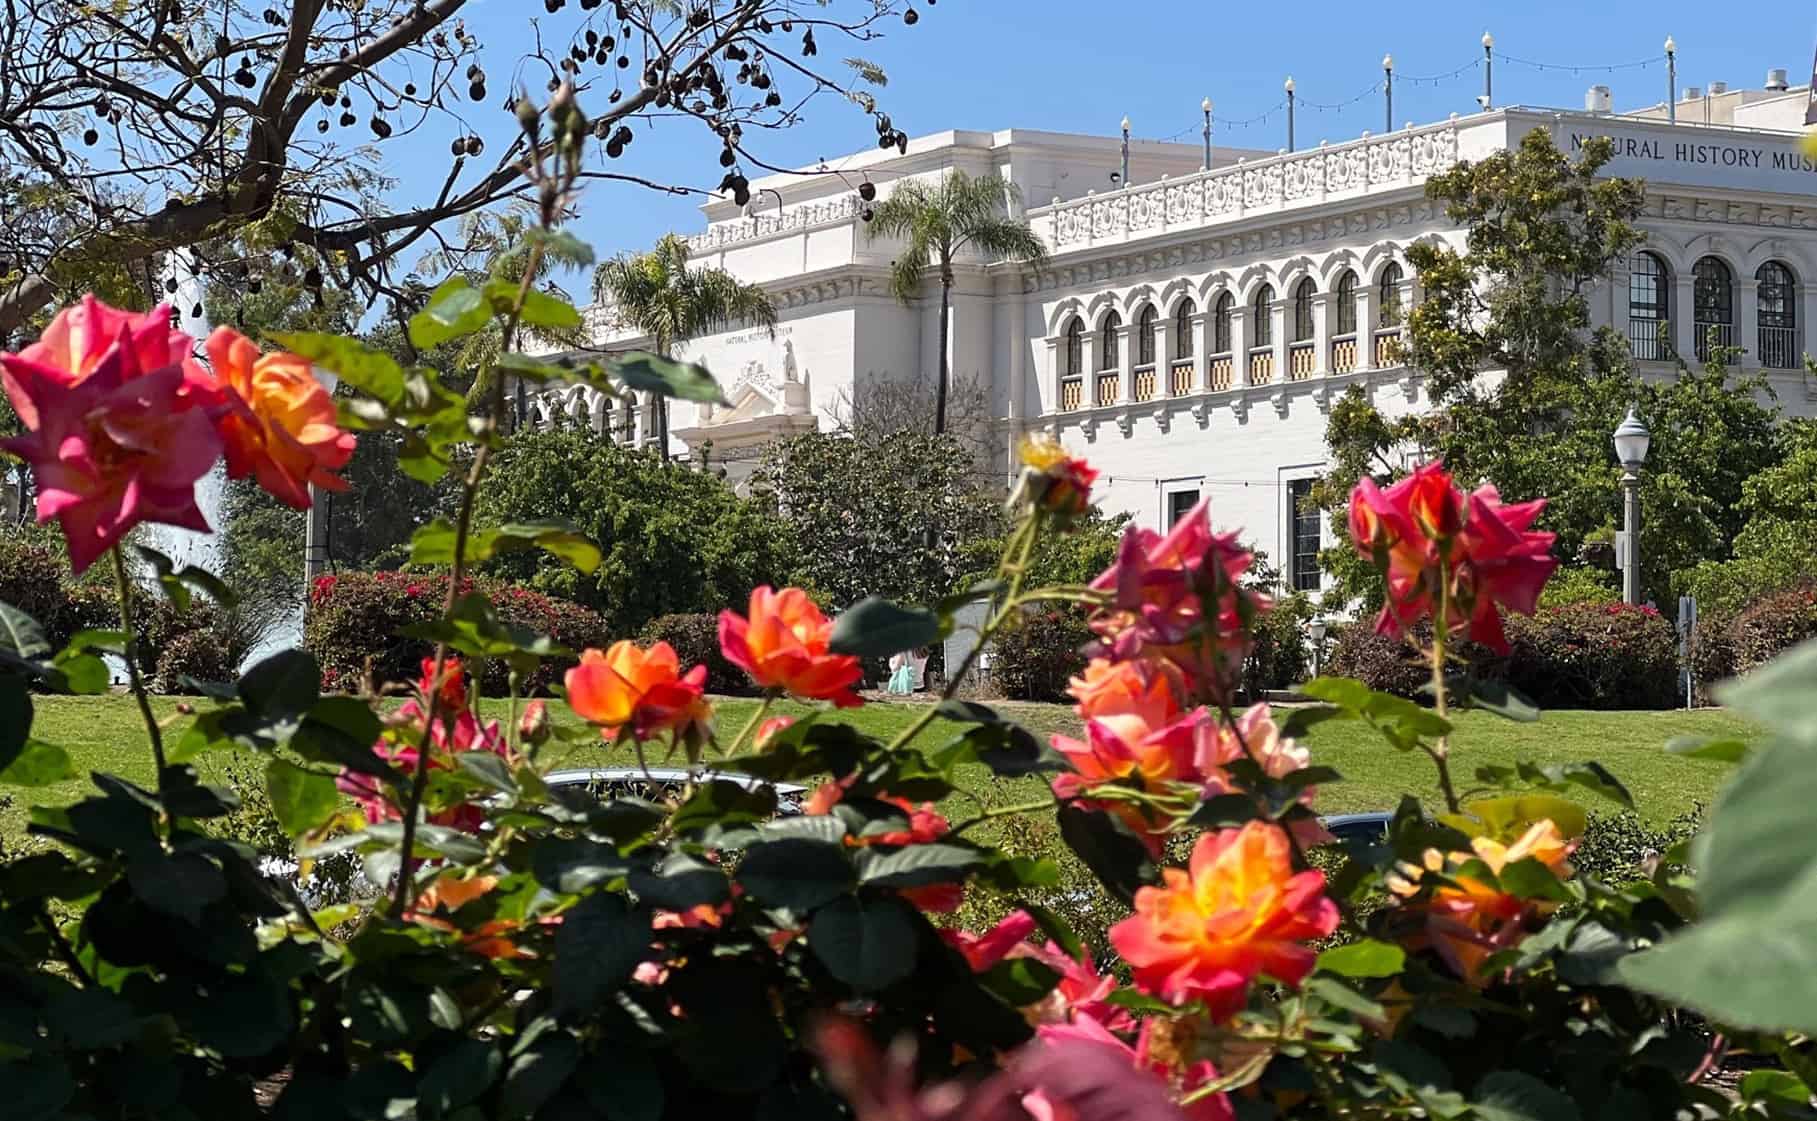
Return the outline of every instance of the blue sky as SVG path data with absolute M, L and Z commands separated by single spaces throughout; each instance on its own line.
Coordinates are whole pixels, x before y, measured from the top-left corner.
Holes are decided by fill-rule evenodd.
M 1297 80 L 1297 142 L 1302 147 L 1382 128 L 1383 106 L 1379 91 L 1338 111 L 1315 108 L 1346 101 L 1379 81 L 1384 52 L 1396 59 L 1395 120 L 1425 122 L 1473 110 L 1483 75 L 1475 66 L 1439 84 L 1411 82 L 1415 77 L 1450 73 L 1480 60 L 1482 31 L 1495 34 L 1495 102 L 1580 107 L 1589 84 L 1611 85 L 1618 110 L 1664 100 L 1666 81 L 1661 45 L 1669 32 L 1677 40 L 1679 88 L 1723 79 L 1733 87 L 1759 87 L 1768 67 L 1786 67 L 1795 86 L 1808 77 L 1817 22 L 1807 3 L 1766 4 L 1537 0 L 1506 6 L 1413 0 L 1363 5 L 1307 0 L 1297 3 L 1089 3 L 1084 0 L 918 0 L 921 21 L 913 28 L 893 24 L 882 41 L 853 46 L 821 38 L 822 62 L 855 53 L 881 63 L 891 76 L 881 105 L 910 136 L 953 128 L 995 129 L 1012 126 L 1112 134 L 1126 112 L 1138 137 L 1198 139 L 1201 98 L 1216 102 L 1218 143 L 1273 150 L 1285 144 L 1284 114 L 1241 129 L 1234 124 L 1280 104 L 1287 75 Z M 698 200 L 677 199 L 626 185 L 595 185 L 582 198 L 579 232 L 604 253 L 646 246 L 667 230 L 699 230 Z M 825 97 L 811 103 L 801 125 L 760 139 L 758 153 L 774 164 L 793 166 L 855 150 L 876 140 L 871 121 L 851 105 Z M 660 181 L 713 185 L 720 174 L 710 136 L 694 122 L 667 121 L 640 131 L 621 167 Z M 530 33 L 525 0 L 479 0 L 468 21 L 486 44 L 495 98 L 503 87 L 503 61 L 519 54 Z M 545 20 L 547 31 L 570 30 L 578 13 L 571 7 Z M 1583 69 L 1538 69 L 1516 60 Z

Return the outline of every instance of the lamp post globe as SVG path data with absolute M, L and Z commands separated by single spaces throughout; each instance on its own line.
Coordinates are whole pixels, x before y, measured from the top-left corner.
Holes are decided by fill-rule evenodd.
M 1632 406 L 1612 436 L 1616 457 L 1622 466 L 1623 518 L 1622 548 L 1618 550 L 1618 565 L 1622 572 L 1623 596 L 1625 602 L 1638 605 L 1641 601 L 1640 526 L 1641 515 L 1639 487 L 1641 470 L 1650 446 L 1650 433 Z

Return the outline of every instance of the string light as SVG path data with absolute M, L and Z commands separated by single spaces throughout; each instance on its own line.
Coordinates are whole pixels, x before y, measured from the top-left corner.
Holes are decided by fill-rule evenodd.
M 1629 70 L 1643 70 L 1666 60 L 1666 54 L 1661 54 L 1634 61 L 1611 64 L 1563 64 L 1533 60 L 1498 51 L 1495 56 L 1498 60 L 1540 71 L 1578 73 L 1612 73 Z M 1405 75 L 1397 71 L 1393 80 L 1400 86 L 1442 86 L 1474 71 L 1483 65 L 1481 57 L 1473 59 L 1449 71 L 1430 75 Z M 1380 93 L 1386 81 L 1379 79 L 1371 85 L 1340 101 L 1326 103 L 1297 98 L 1300 105 L 1322 112 L 1342 112 Z M 1254 116 L 1240 119 L 1213 118 L 1214 126 L 1225 132 L 1250 128 L 1267 123 L 1285 111 L 1285 99 Z M 1202 120 L 1196 120 L 1175 133 L 1151 139 L 1164 143 L 1176 142 L 1202 129 Z

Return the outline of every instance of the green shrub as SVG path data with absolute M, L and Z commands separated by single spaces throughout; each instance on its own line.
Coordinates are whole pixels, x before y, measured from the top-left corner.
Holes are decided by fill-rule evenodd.
M 195 691 L 184 679 L 210 683 L 232 682 L 241 660 L 222 641 L 219 632 L 207 629 L 195 629 L 178 634 L 167 643 L 157 657 L 150 687 L 156 692 L 167 694 L 185 694 Z
M 1544 587 L 1540 602 L 1542 607 L 1558 607 L 1581 603 L 1606 604 L 1620 602 L 1621 596 L 1614 584 L 1610 573 L 1602 569 L 1579 565 L 1559 567 Z
M 1027 701 L 1064 702 L 1068 681 L 1082 670 L 1087 660 L 1081 649 L 1094 638 L 1081 613 L 1071 609 L 1037 608 L 1024 614 L 1018 625 L 999 634 L 991 650 L 991 672 L 994 685 L 1008 698 Z
M 25 612 L 39 623 L 52 646 L 59 649 L 72 635 L 84 629 L 112 627 L 118 619 L 113 588 L 98 582 L 78 582 L 71 576 L 60 540 L 35 533 L 8 531 L 0 542 L 0 600 Z
M 1286 689 L 1305 681 L 1311 664 L 1310 644 L 1305 628 L 1313 613 L 1311 602 L 1303 595 L 1296 594 L 1277 599 L 1272 610 L 1264 614 L 1256 631 L 1253 645 L 1243 667 L 1242 684 L 1244 695 L 1257 700 L 1268 690 Z
M 641 640 L 645 644 L 661 641 L 667 642 L 677 653 L 682 666 L 703 665 L 707 667 L 707 690 L 711 693 L 729 695 L 749 695 L 756 691 L 747 673 L 724 657 L 718 639 L 718 616 L 706 613 L 664 615 L 653 620 L 642 629 Z
M 1592 814 L 1588 816 L 1586 828 L 1571 859 L 1578 873 L 1616 888 L 1649 878 L 1650 866 L 1676 845 L 1691 838 L 1701 828 L 1704 810 L 1700 804 L 1673 818 L 1660 828 L 1652 828 L 1631 810 L 1612 815 Z
M 374 686 L 417 680 L 421 660 L 432 653 L 434 644 L 400 635 L 401 628 L 438 618 L 447 595 L 447 575 L 383 571 L 371 573 L 342 573 L 318 577 L 311 589 L 304 630 L 304 646 L 321 665 L 324 689 L 356 689 L 370 671 Z M 608 645 L 617 636 L 605 618 L 580 605 L 498 581 L 478 579 L 467 582 L 469 587 L 488 596 L 502 620 L 528 627 L 575 651 Z M 577 660 L 569 657 L 545 659 L 519 690 L 523 694 L 546 693 Z M 498 695 L 508 684 L 508 668 L 501 659 L 486 664 L 483 679 L 486 690 Z

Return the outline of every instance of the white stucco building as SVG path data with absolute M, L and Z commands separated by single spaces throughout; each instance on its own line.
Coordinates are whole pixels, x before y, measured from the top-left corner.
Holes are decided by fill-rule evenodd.
M 1809 94 L 1778 79 L 1757 90 L 1688 90 L 1671 122 L 1664 106 L 1611 114 L 1607 89 L 1592 88 L 1581 111 L 1511 107 L 1282 154 L 1220 149 L 1207 170 L 1200 144 L 1132 143 L 1129 184 L 1118 183 L 1119 139 L 1023 131 L 941 133 L 912 141 L 906 154 L 870 151 L 819 169 L 754 181 L 751 206 L 706 205 L 707 229 L 689 238 L 696 259 L 770 288 L 781 313 L 776 333 L 744 328 L 697 341 L 686 353 L 718 375 L 732 407 L 672 406 L 671 452 L 710 456 L 736 479 L 771 438 L 831 423 L 838 404 L 873 379 L 931 376 L 937 362 L 938 284 L 932 278 L 920 302 L 906 307 L 887 294 L 893 243 L 869 237 L 858 187 L 960 170 L 1003 175 L 1020 189 L 1029 223 L 1047 241 L 1052 263 L 1037 274 L 1011 262 L 963 260 L 954 293 L 949 349 L 955 378 L 979 377 L 988 387 L 994 460 L 983 469 L 1008 475 L 1013 445 L 1029 430 L 1052 432 L 1100 468 L 1099 502 L 1160 526 L 1208 493 L 1220 528 L 1240 527 L 1300 587 L 1316 587 L 1319 515 L 1295 508 L 1306 484 L 1323 469 L 1326 411 L 1343 390 L 1359 384 L 1389 413 L 1421 408 L 1421 375 L 1399 359 L 1400 316 L 1420 295 L 1404 253 L 1428 238 L 1461 245 L 1463 232 L 1423 195 L 1433 172 L 1516 145 L 1529 130 L 1544 128 L 1567 153 L 1592 136 L 1611 136 L 1618 152 L 1607 172 L 1646 180 L 1645 246 L 1593 300 L 1596 318 L 1630 338 L 1643 373 L 1668 377 L 1667 345 L 1692 356 L 1712 324 L 1747 351 L 1744 366 L 1763 369 L 1790 414 L 1817 413 L 1817 385 L 1801 372 L 1806 326 L 1817 316 L 1817 164 L 1798 151 Z M 521 401 L 530 415 L 557 409 L 626 438 L 651 438 L 645 410 L 604 411 L 580 389 Z M 635 348 L 638 338 L 613 329 L 609 307 L 590 310 L 601 347 Z

